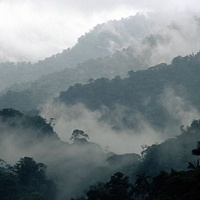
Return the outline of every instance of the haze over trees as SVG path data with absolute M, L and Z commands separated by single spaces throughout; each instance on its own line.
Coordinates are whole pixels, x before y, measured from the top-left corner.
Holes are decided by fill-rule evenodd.
M 140 120 L 133 116 L 139 113 L 154 127 L 160 129 L 165 129 L 169 124 L 173 126 L 177 124 L 181 125 L 179 119 L 177 119 L 172 116 L 168 107 L 164 105 L 167 102 L 163 102 L 164 97 L 169 98 L 173 107 L 173 97 L 182 99 L 189 103 L 189 105 L 183 102 L 184 110 L 190 109 L 191 106 L 200 111 L 200 105 L 198 100 L 200 96 L 198 91 L 200 70 L 199 66 L 200 52 L 195 55 L 191 55 L 184 57 L 177 57 L 172 60 L 172 64 L 168 65 L 166 64 L 162 64 L 146 69 L 148 70 L 133 71 L 129 71 L 129 77 L 122 79 L 118 76 L 110 80 L 105 78 L 96 79 L 89 83 L 85 84 L 76 84 L 72 86 L 66 91 L 60 92 L 59 101 L 63 102 L 67 105 L 74 105 L 79 103 L 83 103 L 88 108 L 93 111 L 96 110 L 103 110 L 102 119 L 113 123 L 113 128 L 117 129 L 126 128 L 137 128 Z M 121 120 L 122 124 L 120 128 L 118 121 L 114 121 L 110 113 L 114 112 L 117 108 L 117 106 L 122 106 L 126 108 L 121 115 Z M 183 92 L 187 90 L 187 93 Z M 105 111 L 105 107 L 108 109 Z
M 111 21 L 96 26 L 87 33 L 79 38 L 77 44 L 73 47 L 36 63 L 0 63 L 0 200 L 67 200 L 71 199 L 94 200 L 160 200 L 186 200 L 199 198 L 199 181 L 200 172 L 198 155 L 200 155 L 200 122 L 199 118 L 200 108 L 200 94 L 199 90 L 200 80 L 200 55 L 199 36 L 200 28 L 199 17 L 186 17 L 182 21 L 179 17 L 173 21 L 167 20 L 161 24 L 158 15 L 150 14 L 146 15 L 140 14 L 124 19 Z M 138 151 L 134 151 L 138 145 L 143 147 Z M 111 150 L 113 145 L 119 153 Z M 129 143 L 131 148 L 126 149 Z
M 65 68 L 74 68 L 78 64 L 90 59 L 94 59 L 111 55 L 117 50 L 127 47 L 126 43 L 129 43 L 130 38 L 134 38 L 135 40 L 140 39 L 150 34 L 151 32 L 150 26 L 151 20 L 145 18 L 143 15 L 138 14 L 134 16 L 127 19 L 109 21 L 108 23 L 100 24 L 96 26 L 89 32 L 79 38 L 77 44 L 71 48 L 66 49 L 61 53 L 54 55 L 36 63 L 32 63 L 20 62 L 16 63 L 12 62 L 0 63 L 0 68 L 1 72 L 0 77 L 0 91 L 13 84 L 26 82 L 33 81 L 39 78 L 44 75 L 59 71 Z M 114 32 L 118 31 L 119 33 Z
M 0 197 L 3 200 L 18 200 L 22 199 L 27 200 L 41 200 L 45 199 L 54 200 L 56 197 L 56 187 L 54 183 L 46 177 L 46 166 L 42 163 L 36 163 L 33 159 L 33 158 L 28 157 L 24 157 L 19 160 L 14 166 L 11 166 L 5 163 L 5 161 L 1 160 L 1 165 L 3 164 L 4 165 L 0 167 L 0 188 L 1 192 Z
M 88 142 L 76 142 L 70 145 L 65 142 L 61 142 L 52 130 L 49 123 L 44 122 L 40 117 L 32 117 L 26 116 L 16 110 L 1 110 L 1 127 L 5 127 L 1 131 L 1 147 L 4 148 L 5 154 L 1 152 L 1 156 L 11 161 L 14 153 L 6 150 L 12 150 L 5 144 L 12 144 L 12 148 L 16 154 L 22 155 L 26 153 L 40 160 L 44 160 L 48 165 L 48 176 L 57 185 L 58 199 L 65 199 L 68 197 L 74 197 L 86 188 L 86 181 L 88 186 L 94 184 L 98 181 L 106 181 L 111 173 L 115 176 L 111 177 L 110 182 L 100 184 L 90 187 L 86 194 L 86 199 L 95 198 L 99 195 L 109 199 L 113 196 L 112 198 L 118 197 L 131 199 L 135 194 L 139 199 L 139 196 L 144 194 L 144 191 L 139 189 L 139 179 L 141 175 L 145 173 L 148 178 L 149 175 L 154 178 L 150 180 L 146 194 L 143 198 L 151 197 L 152 199 L 157 195 L 165 195 L 170 197 L 170 195 L 178 195 L 178 188 L 168 189 L 164 189 L 170 187 L 169 179 L 175 181 L 178 176 L 181 184 L 185 183 L 181 190 L 182 195 L 187 195 L 198 196 L 198 192 L 194 187 L 190 188 L 198 179 L 199 168 L 191 168 L 194 158 L 192 154 L 196 141 L 198 141 L 200 129 L 199 120 L 194 120 L 191 125 L 185 128 L 181 128 L 181 134 L 175 138 L 170 139 L 160 144 L 155 144 L 146 148 L 142 153 L 142 158 L 138 155 L 123 155 L 119 156 L 112 153 L 106 153 L 96 144 Z M 1 179 L 4 190 L 3 197 L 16 198 L 21 195 L 29 199 L 36 196 L 42 198 L 50 193 L 45 193 L 40 184 L 48 184 L 48 187 L 54 187 L 53 183 L 45 178 L 44 172 L 47 170 L 44 164 L 37 163 L 30 157 L 24 157 L 14 165 L 14 168 L 10 167 L 1 160 Z M 87 135 L 81 130 L 74 130 L 71 137 L 87 137 Z M 159 186 L 162 193 L 158 193 L 157 183 L 159 185 L 162 177 L 164 185 Z M 16 182 L 15 176 L 9 170 L 13 171 L 18 174 L 20 182 Z M 32 184 L 38 178 L 40 180 L 33 189 Z M 17 185 L 26 183 L 26 189 L 21 186 L 19 190 Z M 16 188 L 12 193 L 8 193 L 10 187 Z M 187 167 L 195 172 L 190 172 L 184 171 Z M 9 185 L 8 180 L 13 179 L 12 185 Z M 122 174 L 125 173 L 130 177 L 129 182 L 127 177 Z M 190 178 L 194 178 L 192 182 L 188 182 Z M 73 171 L 76 171 L 76 177 L 74 177 Z M 117 184 L 120 184 L 121 189 L 119 189 Z M 115 174 L 114 173 L 120 170 L 120 173 Z M 28 189 L 30 183 L 32 188 Z M 52 193 L 50 198 L 54 199 Z M 51 190 L 55 194 L 55 189 Z M 69 189 L 70 185 L 74 187 Z M 33 146 L 37 146 L 36 150 Z M 172 168 L 175 170 L 170 172 Z M 121 191 L 119 196 L 118 191 Z M 82 170 L 79 171 L 81 166 Z
M 151 13 L 146 16 L 140 13 L 125 19 L 111 21 L 107 23 L 100 24 L 80 38 L 77 44 L 71 48 L 44 60 L 34 64 L 29 63 L 30 67 L 23 63 L 22 71 L 17 69 L 21 69 L 21 63 L 13 64 L 11 68 L 8 62 L 4 68 L 4 63 L 1 63 L 2 67 L 2 88 L 8 87 L 1 94 L 2 98 L 1 102 L 2 108 L 7 107 L 12 107 L 22 111 L 34 109 L 47 101 L 53 96 L 58 95 L 60 91 L 64 91 L 76 83 L 86 83 L 91 78 L 95 79 L 103 77 L 111 79 L 119 75 L 123 78 L 127 76 L 128 71 L 132 70 L 134 71 L 144 69 L 161 63 L 165 63 L 169 64 L 173 58 L 179 55 L 184 56 L 193 52 L 196 53 L 199 51 L 198 42 L 194 42 L 193 38 L 198 39 L 199 21 L 199 17 L 188 16 L 184 17 L 184 25 L 182 19 L 178 17 L 173 22 L 169 19 L 163 21 L 161 25 L 156 14 Z M 187 30 L 192 30 L 193 34 L 188 34 Z M 186 47 L 181 49 L 179 42 Z M 34 82 L 26 83 L 30 80 Z M 10 82 L 4 86 L 3 86 L 6 82 Z M 189 29 L 185 30 L 186 25 Z M 162 29 L 164 31 L 158 31 Z M 27 77 L 34 76 L 31 78 Z M 80 59 L 80 57 L 85 57 Z
M 32 185 L 33 181 L 38 182 L 34 179 L 40 178 L 43 180 L 47 164 L 47 176 L 53 181 L 57 188 L 57 199 L 68 199 L 77 192 L 81 192 L 88 186 L 95 183 L 98 180 L 105 180 L 109 173 L 114 173 L 116 169 L 129 172 L 128 170 L 131 164 L 138 165 L 140 156 L 132 153 L 131 160 L 126 159 L 122 159 L 113 153 L 104 151 L 97 143 L 90 142 L 85 139 L 89 137 L 84 131 L 76 129 L 72 132 L 72 137 L 75 141 L 71 144 L 61 141 L 57 134 L 54 132 L 50 122 L 45 121 L 42 117 L 25 115 L 18 111 L 11 109 L 4 109 L 0 111 L 0 143 L 1 159 L 2 159 L 9 163 L 18 163 L 14 165 L 14 170 L 23 178 L 19 184 L 24 184 L 28 187 Z M 41 187 L 41 190 L 32 187 L 31 193 L 26 188 L 22 189 L 25 196 L 30 194 L 35 192 L 43 194 L 41 193 L 42 187 L 46 187 L 43 182 L 40 183 L 34 183 L 37 187 Z M 7 174 L 4 175 L 6 165 L 4 163 L 2 170 L 2 182 L 5 175 L 6 181 L 2 183 L 3 187 L 7 186 Z M 46 164 L 36 164 L 33 158 Z M 17 160 L 25 154 L 25 158 L 19 161 Z M 8 190 L 4 194 L 6 199 L 8 197 Z M 13 195 L 19 195 L 19 189 Z M 26 171 L 26 167 L 30 167 L 30 169 Z M 55 195 L 52 195 L 53 200 Z M 25 184 L 26 181 L 30 181 L 29 182 Z M 27 190 L 28 194 L 25 194 Z M 117 165 L 114 164 L 116 161 Z

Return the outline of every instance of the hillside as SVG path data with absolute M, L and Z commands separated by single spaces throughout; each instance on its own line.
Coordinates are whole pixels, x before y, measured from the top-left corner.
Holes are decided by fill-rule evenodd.
M 33 82 L 18 84 L 16 84 L 4 91 L 0 97 L 0 108 L 11 107 L 18 109 L 22 111 L 27 111 L 32 109 L 36 109 L 38 105 L 45 103 L 46 101 L 59 93 L 60 91 L 67 90 L 69 86 L 73 85 L 76 83 L 85 83 L 93 79 L 102 78 L 100 77 L 113 78 L 119 75 L 123 77 L 127 76 L 128 71 L 134 69 L 134 70 L 143 69 L 147 68 L 149 65 L 150 57 L 147 58 L 146 51 L 142 52 L 138 56 L 138 49 L 132 46 L 122 50 L 123 51 L 118 51 L 111 56 L 107 56 L 102 58 L 91 59 L 79 64 L 76 68 L 70 69 L 65 69 L 58 72 L 55 72 L 48 75 L 44 76 L 37 80 Z M 141 57 L 146 57 L 145 62 Z
M 141 166 L 140 167 L 140 173 L 144 172 L 147 174 L 156 175 L 162 170 L 168 171 L 168 173 L 171 169 L 180 170 L 186 170 L 189 165 L 189 162 L 194 163 L 192 164 L 196 165 L 198 158 L 193 155 L 192 154 L 192 150 L 196 148 L 196 145 L 198 149 L 197 141 L 199 141 L 200 133 L 200 120 L 193 120 L 190 126 L 182 127 L 181 130 L 181 134 L 165 141 L 160 144 L 155 144 L 146 148 L 142 153 L 143 155 L 143 161 Z
M 193 199 L 198 200 L 200 195 L 199 190 L 199 186 L 200 166 L 198 157 L 194 157 L 200 155 L 200 144 L 199 140 L 200 132 L 200 120 L 193 120 L 192 124 L 181 130 L 181 135 L 169 139 L 159 144 L 155 144 L 145 148 L 142 152 L 142 158 L 139 166 L 131 176 L 118 172 L 113 175 L 105 182 L 100 182 L 87 188 L 82 195 L 77 195 L 77 193 L 72 196 L 77 197 L 72 199 L 77 200 L 83 199 L 86 200 L 99 200 L 112 199 L 119 200 L 123 199 L 132 200 L 132 199 L 139 200 L 143 199 L 146 200 L 165 199 L 174 200 L 176 199 L 187 200 Z M 195 143 L 197 143 L 196 149 L 195 147 Z
M 133 171 L 131 166 L 138 167 L 140 155 L 134 154 L 130 154 L 131 160 L 127 160 L 125 156 L 121 155 L 120 158 L 113 153 L 103 151 L 98 144 L 91 142 L 77 136 L 76 140 L 70 144 L 61 140 L 53 130 L 52 126 L 53 120 L 49 122 L 39 116 L 33 116 L 25 115 L 17 110 L 9 109 L 0 110 L 0 158 L 12 165 L 23 157 L 29 157 L 42 163 L 44 163 L 48 166 L 47 175 L 50 179 L 52 179 L 57 186 L 58 194 L 57 198 L 62 200 L 71 198 L 69 197 L 76 192 L 82 192 L 88 185 L 96 183 L 97 180 L 104 180 L 112 173 L 117 170 L 123 171 L 129 174 Z M 113 165 L 110 160 L 119 164 L 117 165 Z M 1 180 L 1 165 L 0 167 L 0 184 Z M 8 183 L 2 183 L 3 185 Z
M 2 91 L 0 96 L 1 108 L 8 107 L 12 107 L 22 111 L 26 111 L 38 108 L 41 104 L 45 104 L 49 100 L 58 95 L 60 91 L 64 91 L 76 83 L 85 83 L 89 80 L 105 77 L 111 79 L 118 75 L 122 78 L 127 76 L 128 71 L 132 70 L 135 71 L 145 69 L 149 67 L 154 66 L 160 63 L 170 63 L 173 58 L 178 55 L 184 56 L 192 52 L 196 52 L 200 49 L 198 40 L 194 41 L 193 39 L 199 32 L 199 17 L 188 16 L 184 18 L 184 22 L 178 18 L 173 21 L 167 20 L 160 25 L 158 18 L 159 14 L 153 14 L 151 13 L 146 16 L 142 14 L 137 14 L 131 17 L 119 20 L 110 21 L 106 23 L 98 25 L 91 30 L 79 39 L 76 45 L 70 49 L 64 51 L 44 60 L 34 64 L 28 63 L 23 63 L 13 64 L 15 63 L 0 64 L 2 87 L 11 86 Z M 193 30 L 191 35 L 187 33 L 188 29 Z M 180 48 L 180 42 L 184 48 Z M 186 29 L 186 23 L 188 28 Z
M 34 63 L 19 62 L 17 63 L 12 62 L 0 63 L 0 91 L 12 85 L 13 84 L 33 81 L 39 78 L 44 75 L 59 71 L 66 68 L 72 68 L 76 67 L 78 63 L 81 63 L 89 59 L 94 59 L 100 57 L 104 57 L 113 53 L 117 50 L 120 50 L 130 45 L 131 42 L 142 39 L 144 37 L 150 34 L 152 29 L 152 24 L 151 20 L 144 17 L 143 15 L 138 14 L 134 16 L 124 19 L 118 21 L 116 20 L 110 21 L 106 23 L 97 25 L 91 30 L 87 33 L 79 38 L 76 45 L 71 48 L 66 49 L 62 52 Z
M 132 128 L 137 128 L 140 118 L 137 120 L 137 112 L 154 127 L 163 129 L 167 127 L 169 124 L 173 126 L 182 123 L 180 114 L 181 110 L 186 113 L 192 111 L 195 113 L 195 109 L 197 109 L 197 114 L 200 109 L 199 99 L 200 95 L 198 88 L 199 87 L 200 65 L 200 52 L 195 55 L 191 55 L 184 57 L 179 56 L 173 59 L 171 65 L 161 64 L 146 70 L 135 71 L 129 71 L 129 77 L 122 79 L 118 76 L 111 80 L 104 78 L 98 79 L 86 84 L 76 84 L 72 86 L 66 91 L 61 92 L 59 98 L 60 102 L 63 102 L 67 105 L 72 105 L 82 103 L 88 108 L 92 110 L 104 110 L 103 119 L 113 122 L 113 128 L 118 129 L 125 127 Z M 125 107 L 121 114 L 121 120 L 122 127 L 119 126 L 120 121 L 114 121 L 112 114 L 117 108 L 117 106 L 121 106 Z M 105 112 L 104 107 L 109 109 Z
M 19 181 L 14 174 L 10 173 L 10 168 L 3 160 L 5 160 L 15 166 L 14 163 L 20 164 L 32 164 L 27 166 L 38 165 L 31 157 L 40 162 L 39 167 L 44 166 L 41 170 L 46 170 L 46 166 L 41 163 L 46 163 L 48 167 L 46 173 L 49 178 L 56 184 L 58 192 L 57 198 L 63 200 L 80 194 L 91 185 L 96 184 L 100 181 L 105 181 L 113 174 L 119 171 L 129 176 L 131 183 L 137 181 L 137 174 L 144 174 L 154 176 L 161 176 L 160 170 L 165 170 L 166 176 L 173 167 L 173 173 L 178 173 L 174 170 L 186 170 L 189 161 L 195 168 L 196 158 L 190 153 L 199 139 L 200 127 L 200 120 L 194 120 L 191 125 L 181 129 L 181 134 L 159 144 L 155 144 L 144 148 L 142 152 L 142 157 L 136 154 L 115 155 L 114 153 L 105 153 L 97 144 L 89 142 L 78 135 L 73 135 L 77 139 L 75 143 L 70 144 L 60 141 L 56 134 L 52 129 L 50 123 L 46 123 L 45 120 L 38 116 L 31 117 L 23 114 L 18 111 L 11 109 L 5 109 L 0 111 L 1 139 L 1 150 L 0 157 L 4 159 L 0 161 L 0 181 L 4 188 L 4 192 L 8 191 L 11 186 L 14 190 L 9 195 L 10 196 L 17 194 L 17 199 L 21 197 L 16 191 L 20 190 L 24 192 L 20 194 L 30 195 L 26 189 L 29 189 L 32 193 L 34 188 L 28 185 L 18 188 Z M 47 184 L 47 187 L 53 187 L 52 182 L 49 182 L 45 177 L 41 178 L 38 173 L 38 184 Z M 42 194 L 48 195 L 44 189 L 39 188 L 36 184 L 34 187 Z M 190 175 L 186 172 L 180 172 L 184 178 Z M 2 182 L 3 180 L 11 180 L 12 178 L 13 182 Z M 1 194 L 2 198 L 8 196 L 6 193 Z M 26 177 L 30 173 L 34 173 L 34 170 L 26 173 Z M 29 175 L 30 180 L 35 178 Z M 17 162 L 22 156 L 26 156 L 21 159 Z M 55 197 L 51 196 L 52 200 Z M 82 133 L 82 131 L 76 130 Z
M 143 1 L 129 8 L 135 2 L 127 1 L 100 2 L 62 1 L 55 3 L 21 1 L 13 5 L 9 3 L 2 15 L 10 11 L 8 20 L 2 23 L 3 31 L 0 38 L 5 38 L 0 49 L 0 58 L 10 61 L 0 64 L 0 200 L 191 200 L 198 200 L 200 193 L 200 162 L 198 158 L 200 154 L 200 60 L 200 13 L 189 11 L 189 3 L 186 11 L 182 11 L 188 3 L 177 4 L 172 2 L 163 3 Z M 99 24 L 78 38 L 75 45 L 36 62 L 12 62 L 12 60 L 26 60 L 27 56 L 31 58 L 44 55 L 66 46 L 64 41 L 72 43 L 78 34 L 94 23 L 107 19 L 117 19 L 111 16 L 112 12 L 116 11 L 115 16 L 130 13 L 136 13 L 140 6 L 148 13 L 138 13 L 132 16 Z M 6 2 L 2 2 L 0 7 L 4 8 Z M 24 12 L 20 8 L 25 3 Z M 33 6 L 34 14 L 29 11 Z M 49 50 L 44 51 L 41 45 Z M 167 9 L 176 5 L 175 9 Z M 35 54 L 35 49 L 41 49 Z

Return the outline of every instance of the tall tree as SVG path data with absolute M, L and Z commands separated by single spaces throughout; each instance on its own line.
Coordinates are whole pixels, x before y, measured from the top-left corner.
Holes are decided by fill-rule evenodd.
M 88 134 L 85 134 L 84 131 L 77 129 L 76 128 L 73 132 L 71 137 L 70 140 L 73 140 L 74 143 L 78 143 L 85 142 L 88 140 L 86 139 L 90 139 L 89 138 Z

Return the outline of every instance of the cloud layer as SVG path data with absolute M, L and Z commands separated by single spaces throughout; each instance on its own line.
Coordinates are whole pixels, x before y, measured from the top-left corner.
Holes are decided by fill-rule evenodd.
M 49 103 L 44 106 L 41 115 L 47 119 L 54 118 L 55 122 L 54 129 L 62 140 L 65 141 L 70 142 L 71 133 L 76 129 L 82 130 L 89 135 L 90 141 L 96 143 L 100 145 L 102 149 L 110 151 L 118 154 L 133 153 L 140 153 L 142 149 L 141 146 L 144 145 L 151 145 L 157 142 L 162 142 L 165 138 L 165 134 L 162 134 L 156 131 L 144 120 L 142 116 L 138 116 L 141 122 L 141 129 L 137 131 L 128 129 L 120 131 L 113 130 L 111 125 L 100 120 L 101 115 L 102 115 L 100 111 L 95 111 L 93 112 L 86 109 L 84 105 L 80 104 L 69 107 L 62 104 L 53 104 Z M 116 118 L 120 119 L 120 110 Z
M 98 23 L 102 23 L 111 19 L 119 19 L 122 17 L 126 17 L 130 15 L 134 15 L 136 12 L 149 11 L 167 12 L 170 16 L 172 12 L 185 11 L 183 10 L 198 12 L 199 10 L 200 4 L 197 0 L 187 1 L 177 1 L 169 0 L 171 1 L 157 0 L 152 1 L 142 0 L 111 0 L 107 1 L 103 0 L 102 1 L 94 0 L 93 1 L 87 0 L 82 1 L 80 0 L 61 0 L 55 1 L 51 0 L 47 1 L 48 0 L 41 1 L 37 0 L 33 1 L 29 0 L 18 0 L 14 1 L 8 0 L 0 0 L 0 19 L 1 17 L 0 26 L 0 61 L 5 61 L 9 60 L 18 61 L 36 61 L 52 55 L 74 45 L 78 38 Z

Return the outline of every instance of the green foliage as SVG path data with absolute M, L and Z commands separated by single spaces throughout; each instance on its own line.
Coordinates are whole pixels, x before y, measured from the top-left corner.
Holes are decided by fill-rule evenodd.
M 78 199 L 88 199 L 93 200 L 97 199 L 112 200 L 123 199 L 127 200 L 134 199 L 148 199 L 152 200 L 161 199 L 177 199 L 177 196 L 184 200 L 188 199 L 190 194 L 195 200 L 199 194 L 198 191 L 200 177 L 199 170 L 199 161 L 189 163 L 190 167 L 187 171 L 182 171 L 187 167 L 188 161 L 192 160 L 194 156 L 191 155 L 191 151 L 194 147 L 195 142 L 199 141 L 200 127 L 200 120 L 194 120 L 191 125 L 185 128 L 181 128 L 181 135 L 166 141 L 160 144 L 156 144 L 148 147 L 143 145 L 143 159 L 139 161 L 140 157 L 134 154 L 120 155 L 105 155 L 98 145 L 87 142 L 86 144 L 75 148 L 79 145 L 66 145 L 66 143 L 60 143 L 53 149 L 51 143 L 48 153 L 50 155 L 47 159 L 54 159 L 54 155 L 58 155 L 62 152 L 61 158 L 57 156 L 56 159 L 54 177 L 57 182 L 66 190 L 76 184 L 78 185 L 77 194 L 88 184 L 93 184 L 98 180 L 102 181 L 110 174 L 121 169 L 124 174 L 126 170 L 129 172 L 130 179 L 122 173 L 116 173 L 106 182 L 91 186 L 86 192 L 84 196 Z M 11 168 L 5 164 L 5 162 L 0 160 L 0 191 L 2 191 L 0 199 L 4 200 L 21 200 L 19 199 L 30 200 L 54 199 L 55 193 L 55 188 L 51 181 L 46 178 L 46 167 L 44 164 L 35 162 L 31 157 L 26 157 L 21 159 Z M 49 127 L 51 123 L 47 123 L 40 117 L 33 117 L 27 116 L 13 109 L 5 109 L 0 112 L 1 130 L 4 124 L 10 124 L 15 131 L 19 125 L 25 127 L 35 127 L 35 129 L 44 130 L 43 127 Z M 88 135 L 81 130 L 73 130 L 72 139 L 87 139 Z M 63 199 L 68 195 L 74 193 L 75 189 L 64 195 L 60 198 Z M 52 132 L 44 131 L 44 134 L 53 134 Z M 199 147 L 199 142 L 197 142 L 197 150 Z M 180 171 L 171 170 L 171 168 L 176 169 Z M 97 160 L 90 158 L 97 157 Z M 68 174 L 73 174 L 72 178 Z M 60 182 L 60 177 L 64 178 Z M 192 188 L 192 184 L 196 185 Z M 136 174 L 140 175 L 133 177 Z M 151 180 L 148 175 L 151 175 Z M 103 162 L 100 161 L 102 158 Z
M 106 187 L 108 188 L 108 194 L 109 192 L 108 199 L 113 200 L 120 200 L 122 199 L 127 200 L 131 200 L 132 198 L 132 186 L 129 181 L 129 177 L 125 176 L 123 173 L 119 172 L 118 172 L 111 176 L 110 181 L 106 183 Z
M 48 98 L 53 96 L 60 91 L 67 90 L 69 86 L 79 82 L 85 83 L 90 78 L 98 78 L 106 76 L 110 78 L 119 75 L 126 75 L 127 71 L 131 69 L 134 62 L 136 68 L 143 66 L 144 59 L 141 61 L 138 60 L 139 55 L 128 53 L 123 51 L 119 53 L 119 51 L 112 56 L 115 51 L 124 47 L 124 44 L 129 44 L 130 38 L 141 39 L 150 33 L 152 30 L 151 20 L 140 14 L 135 14 L 137 15 L 124 19 L 111 21 L 97 26 L 93 29 L 78 39 L 78 43 L 73 47 L 65 50 L 62 52 L 45 59 L 34 64 L 28 63 L 18 63 L 16 64 L 12 62 L 0 63 L 0 90 L 9 86 L 13 85 L 5 91 L 0 99 L 0 108 L 11 107 L 21 111 L 35 109 L 37 108 L 39 104 L 44 103 Z
M 190 170 L 199 170 L 200 169 L 199 158 L 195 164 L 194 164 L 190 162 L 188 162 L 188 167 L 186 167 Z
M 196 149 L 194 149 L 192 150 L 192 154 L 195 155 L 199 156 L 200 154 L 200 140 L 199 142 L 198 140 Z
M 150 185 L 148 181 L 148 180 L 150 177 L 151 176 L 146 176 L 144 173 L 140 175 L 137 175 L 137 178 L 134 186 L 134 190 L 135 196 L 141 196 L 143 200 L 146 197 L 150 190 Z
M 200 193 L 198 187 L 199 189 L 199 183 L 200 171 L 193 172 L 181 171 L 172 171 L 171 173 L 161 172 L 160 174 L 153 178 L 153 180 L 151 184 L 151 189 L 147 198 L 145 198 L 149 200 L 162 199 L 167 199 L 174 200 L 178 199 L 183 200 L 193 199 L 198 200 L 199 198 Z
M 35 193 L 32 193 L 30 197 L 31 199 L 32 200 L 45 200 L 43 196 L 39 193 L 37 192 L 33 192 Z
M 19 199 L 20 191 L 20 185 L 18 184 L 18 180 L 16 175 L 7 170 L 6 172 L 1 170 L 0 171 L 0 199 L 3 200 L 15 200 Z
M 85 193 L 85 195 L 76 199 L 77 200 L 83 199 L 88 200 L 131 200 L 132 198 L 133 193 L 132 192 L 132 186 L 129 181 L 129 177 L 125 176 L 123 173 L 119 172 L 118 172 L 111 176 L 111 177 L 109 181 L 105 183 L 99 183 L 96 185 L 92 185 Z
M 22 117 L 23 114 L 16 110 L 9 108 L 11 109 L 4 109 L 0 110 L 0 115 L 3 119 L 3 120 L 7 118 L 18 117 Z
M 45 119 L 44 119 L 40 116 L 32 116 L 26 115 L 18 111 L 11 108 L 7 109 L 4 109 L 0 110 L 0 124 L 1 124 L 0 128 L 1 132 L 0 135 L 2 135 L 8 130 L 13 129 L 14 131 L 14 128 L 16 133 L 18 129 L 24 129 L 24 131 L 21 131 L 18 136 L 20 135 L 23 136 L 24 134 L 31 137 L 32 135 L 32 139 L 41 139 L 47 137 L 53 137 L 58 139 L 58 137 L 56 133 L 53 130 L 51 123 L 47 123 Z
M 121 128 L 118 123 L 113 120 L 112 114 L 115 110 L 117 104 L 128 108 L 118 117 L 121 117 L 122 127 L 129 128 L 137 128 L 140 119 L 136 118 L 137 113 L 141 113 L 142 117 L 147 121 L 155 128 L 163 130 L 171 123 L 171 126 L 175 126 L 181 122 L 172 116 L 161 103 L 162 97 L 168 87 L 173 89 L 176 93 L 176 95 L 185 99 L 193 106 L 199 110 L 200 110 L 199 97 L 200 99 L 200 93 L 198 88 L 200 83 L 199 79 L 200 73 L 199 60 L 200 56 L 200 52 L 196 54 L 184 57 L 179 57 L 173 60 L 171 65 L 161 64 L 143 71 L 129 72 L 129 77 L 124 79 L 116 78 L 109 80 L 105 78 L 100 78 L 86 84 L 81 85 L 81 84 L 72 86 L 66 91 L 61 92 L 59 98 L 60 101 L 68 105 L 73 105 L 80 102 L 86 105 L 86 107 L 92 110 L 100 110 L 106 106 L 108 108 L 106 113 L 104 109 L 103 119 L 111 122 L 114 128 Z M 188 91 L 186 93 L 181 91 Z
M 43 200 L 47 199 L 50 200 L 54 200 L 56 197 L 56 188 L 54 183 L 46 177 L 46 166 L 42 163 L 36 163 L 33 159 L 33 158 L 28 157 L 24 157 L 19 160 L 14 166 L 9 166 L 6 171 L 4 171 L 0 170 L 0 199 L 3 200 Z
M 27 157 L 23 157 L 25 158 L 21 158 L 20 161 L 17 162 L 15 166 L 14 164 L 13 170 L 17 175 L 21 184 L 25 186 L 29 186 L 33 184 L 35 184 L 35 180 L 39 181 L 41 183 L 46 179 L 45 174 L 46 166 L 42 163 L 37 163 L 32 159 L 34 158 Z
M 109 182 L 105 183 L 99 183 L 90 187 L 86 192 L 84 196 L 73 200 L 134 200 L 132 199 L 139 200 L 189 200 L 189 199 L 198 200 L 200 195 L 199 187 L 200 185 L 199 181 L 200 175 L 200 170 L 194 171 L 180 171 L 172 170 L 169 172 L 161 171 L 158 175 L 153 177 L 150 181 L 148 181 L 150 177 L 144 174 L 138 175 L 134 185 L 129 182 L 127 177 L 125 177 L 122 173 L 118 172 L 112 176 Z
M 88 140 L 86 139 L 90 139 L 89 138 L 88 134 L 85 134 L 84 131 L 76 129 L 73 131 L 71 138 L 69 139 L 74 141 L 74 143 L 81 142 L 82 141 L 83 142 Z
M 194 157 L 191 153 L 191 149 L 195 148 L 194 147 L 195 142 L 199 140 L 200 134 L 200 125 L 199 127 L 200 121 L 198 120 L 193 120 L 193 121 L 190 126 L 186 127 L 185 130 L 182 126 L 182 133 L 179 135 L 173 138 L 169 139 L 165 141 L 160 144 L 155 144 L 148 147 L 144 149 L 143 154 L 143 158 L 140 166 L 138 172 L 140 174 L 144 173 L 152 175 L 156 175 L 159 171 L 164 170 L 168 171 L 168 173 L 171 169 L 171 168 L 179 170 L 183 170 L 184 169 L 188 166 L 188 162 L 195 159 L 194 158 Z M 197 168 L 198 163 L 196 163 L 190 162 L 189 166 L 191 167 L 189 168 Z M 199 144 L 199 142 L 197 142 L 197 149 L 194 151 L 198 150 Z

